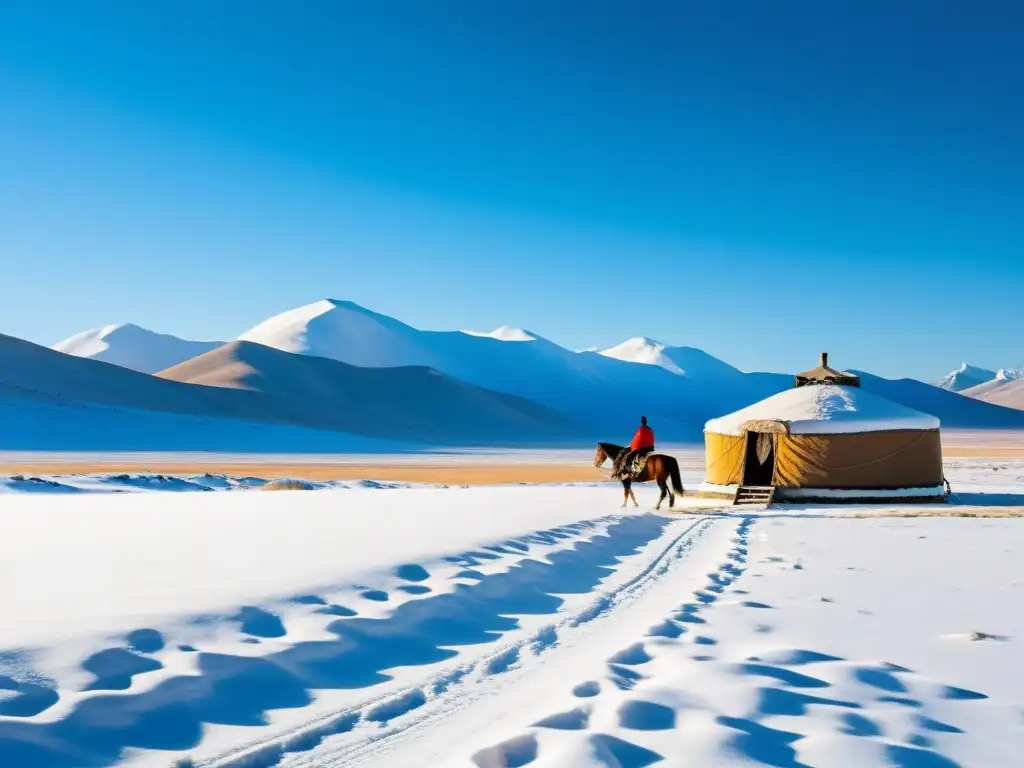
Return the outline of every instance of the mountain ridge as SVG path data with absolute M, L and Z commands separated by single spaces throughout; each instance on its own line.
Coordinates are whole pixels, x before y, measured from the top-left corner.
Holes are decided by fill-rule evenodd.
M 417 444 L 466 445 L 547 442 L 580 432 L 578 426 L 539 405 L 422 370 L 413 374 L 389 369 L 331 372 L 337 388 L 346 377 L 367 382 L 361 402 L 336 400 L 327 412 L 323 398 L 315 399 L 296 385 L 291 393 L 257 387 L 212 386 L 142 373 L 122 366 L 88 358 L 69 355 L 16 338 L 0 335 L 0 397 L 8 408 L 25 408 L 29 402 L 80 408 L 121 409 L 199 419 L 270 424 L 354 435 L 372 439 L 401 440 Z M 278 368 L 268 373 L 281 376 L 281 368 L 298 370 L 297 381 L 312 360 L 270 349 Z M 371 419 L 363 413 L 372 396 L 376 408 Z M 225 344 L 184 364 L 216 354 Z M 3 433 L 9 447 L 15 435 Z M 338 370 L 343 364 L 324 361 Z M 465 417 L 456 421 L 452 416 L 461 412 Z
M 551 421 L 562 419 L 585 430 L 604 433 L 631 432 L 642 413 L 659 426 L 659 434 L 682 440 L 698 439 L 706 421 L 792 387 L 792 375 L 743 371 L 696 347 L 667 345 L 647 336 L 634 337 L 607 349 L 569 350 L 534 333 L 509 325 L 485 332 L 420 330 L 399 320 L 341 299 L 323 299 L 267 317 L 232 341 L 157 372 L 163 378 L 239 390 L 269 388 L 279 401 L 287 395 L 280 383 L 244 386 L 256 374 L 237 371 L 252 365 L 253 345 L 282 354 L 332 361 L 358 369 L 432 369 L 449 378 L 451 387 L 470 384 L 499 396 L 514 396 L 521 407 L 540 406 Z M 1024 427 L 1014 410 L 911 379 L 887 379 L 863 373 L 862 387 L 910 407 L 932 413 L 950 427 Z M 317 393 L 332 388 L 338 398 L 353 384 L 340 381 L 347 376 L 367 378 L 367 374 L 328 370 L 321 365 L 289 395 L 296 400 L 319 401 L 324 412 L 331 410 Z M 275 365 L 298 371 L 304 363 L 280 357 L 275 363 L 267 362 L 277 378 L 288 379 Z M 970 376 L 986 370 L 964 364 L 953 373 Z M 219 355 L 191 365 L 187 364 L 219 349 Z M 363 390 L 368 403 L 373 393 Z

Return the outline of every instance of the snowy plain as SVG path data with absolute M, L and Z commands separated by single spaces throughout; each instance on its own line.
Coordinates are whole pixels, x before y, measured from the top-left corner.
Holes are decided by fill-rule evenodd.
M 46 478 L 79 492 L 29 492 L 10 479 L 1 498 L 0 603 L 0 766 L 573 766 L 718 765 L 936 767 L 1017 765 L 1024 732 L 1024 564 L 1024 519 L 855 517 L 913 511 L 915 507 L 785 506 L 764 510 L 687 504 L 653 515 L 654 490 L 639 486 L 640 509 L 619 509 L 620 493 L 612 484 L 452 488 L 345 482 L 312 492 L 259 492 L 259 478 L 93 476 Z M 1024 506 L 1024 461 L 961 458 L 946 463 L 958 510 Z M 691 467 L 683 482 L 693 488 L 701 473 Z M 175 493 L 203 483 L 216 492 Z

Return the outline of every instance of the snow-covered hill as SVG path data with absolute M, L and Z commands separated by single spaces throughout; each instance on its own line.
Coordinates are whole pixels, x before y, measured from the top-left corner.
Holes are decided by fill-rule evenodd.
M 133 324 L 109 325 L 81 332 L 53 345 L 54 350 L 75 356 L 94 359 L 145 373 L 154 373 L 204 353 L 219 346 L 223 342 L 213 341 L 190 341 L 171 335 L 154 332 Z
M 1001 369 L 994 379 L 963 391 L 961 394 L 990 403 L 1016 409 L 1024 409 L 1024 378 L 1021 374 L 1021 369 Z
M 547 443 L 580 434 L 563 416 L 532 402 L 471 385 L 427 369 L 367 370 L 236 341 L 175 368 L 182 375 L 157 377 L 99 361 L 67 355 L 16 338 L 0 335 L 0 450 L 144 450 L 228 450 L 273 450 L 274 440 L 252 439 L 254 432 L 281 433 L 282 427 L 303 427 L 305 438 L 281 436 L 276 450 L 356 450 L 362 441 L 371 451 L 374 439 L 400 440 L 407 444 L 461 445 Z M 224 381 L 205 380 L 203 376 L 220 376 Z
M 954 392 L 959 392 L 989 381 L 996 378 L 998 372 L 970 365 L 965 362 L 936 382 L 934 386 Z
M 249 341 L 235 341 L 158 374 L 161 378 L 229 390 L 243 390 L 268 396 L 298 418 L 327 427 L 373 435 L 446 443 L 454 441 L 518 441 L 524 438 L 542 441 L 580 434 L 582 430 L 559 413 L 531 401 L 469 384 L 424 366 L 378 367 L 357 367 L 333 359 L 290 353 Z
M 674 361 L 675 370 L 657 365 L 638 365 L 636 361 L 594 351 L 574 352 L 527 331 L 505 327 L 489 333 L 424 331 L 346 301 L 324 300 L 271 317 L 238 337 L 282 350 L 324 357 L 371 368 L 424 364 L 470 383 L 534 400 L 587 423 L 628 431 L 642 414 L 667 427 L 669 432 L 680 439 L 697 437 L 705 419 L 742 406 L 771 393 L 780 382 L 746 375 L 699 350 L 669 347 L 664 353 Z

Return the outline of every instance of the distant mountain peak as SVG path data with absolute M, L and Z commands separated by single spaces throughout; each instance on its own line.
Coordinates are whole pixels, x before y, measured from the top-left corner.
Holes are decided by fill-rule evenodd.
M 529 331 L 511 326 L 505 325 L 488 332 L 479 331 L 465 330 L 462 332 L 472 336 L 492 338 L 502 341 L 513 342 L 530 342 L 539 340 L 541 337 Z
M 958 392 L 962 391 L 994 379 L 997 375 L 995 371 L 974 366 L 965 362 L 938 381 L 934 382 L 935 386 L 951 391 Z
M 996 373 L 995 378 L 1004 381 L 1012 381 L 1024 378 L 1024 365 L 1011 368 L 1000 368 Z
M 685 375 L 685 370 L 669 355 L 665 354 L 666 346 L 649 337 L 639 336 L 628 339 L 617 345 L 599 352 L 604 356 L 629 362 L 645 364 L 658 366 L 678 375 Z
M 741 375 L 739 370 L 698 348 L 686 346 L 670 346 L 650 337 L 639 336 L 628 339 L 620 344 L 599 352 L 603 356 L 630 362 L 657 366 L 677 375 L 692 377 L 701 377 L 711 381 L 721 381 Z
M 966 363 L 968 362 L 962 362 L 960 366 L 956 369 L 955 373 L 970 373 L 987 374 L 992 372 L 987 369 L 985 369 Z
M 628 339 L 615 347 L 611 348 L 612 349 L 627 347 L 634 347 L 657 348 L 664 349 L 667 345 L 655 339 L 645 336 L 636 336 Z
M 328 307 L 352 310 L 368 314 L 377 314 L 359 304 L 349 300 L 331 298 L 327 298 L 313 304 L 317 304 L 328 305 Z
M 52 349 L 65 354 L 102 361 L 145 373 L 154 373 L 204 353 L 220 345 L 218 341 L 209 342 L 188 340 L 169 334 L 155 332 L 132 323 L 106 325 L 76 334 L 53 345 Z

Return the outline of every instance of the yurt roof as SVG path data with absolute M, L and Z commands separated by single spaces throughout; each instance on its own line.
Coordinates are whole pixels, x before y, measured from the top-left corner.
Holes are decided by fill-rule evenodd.
M 703 431 L 722 435 L 742 435 L 749 422 L 781 422 L 787 424 L 790 434 L 840 434 L 912 429 L 917 430 L 939 429 L 939 418 L 906 407 L 856 387 L 823 384 L 789 389 L 737 411 L 707 422 Z
M 821 353 L 819 366 L 795 375 L 795 386 L 816 385 L 822 383 L 832 383 L 860 387 L 860 378 L 850 372 L 837 370 L 828 365 L 828 353 Z

